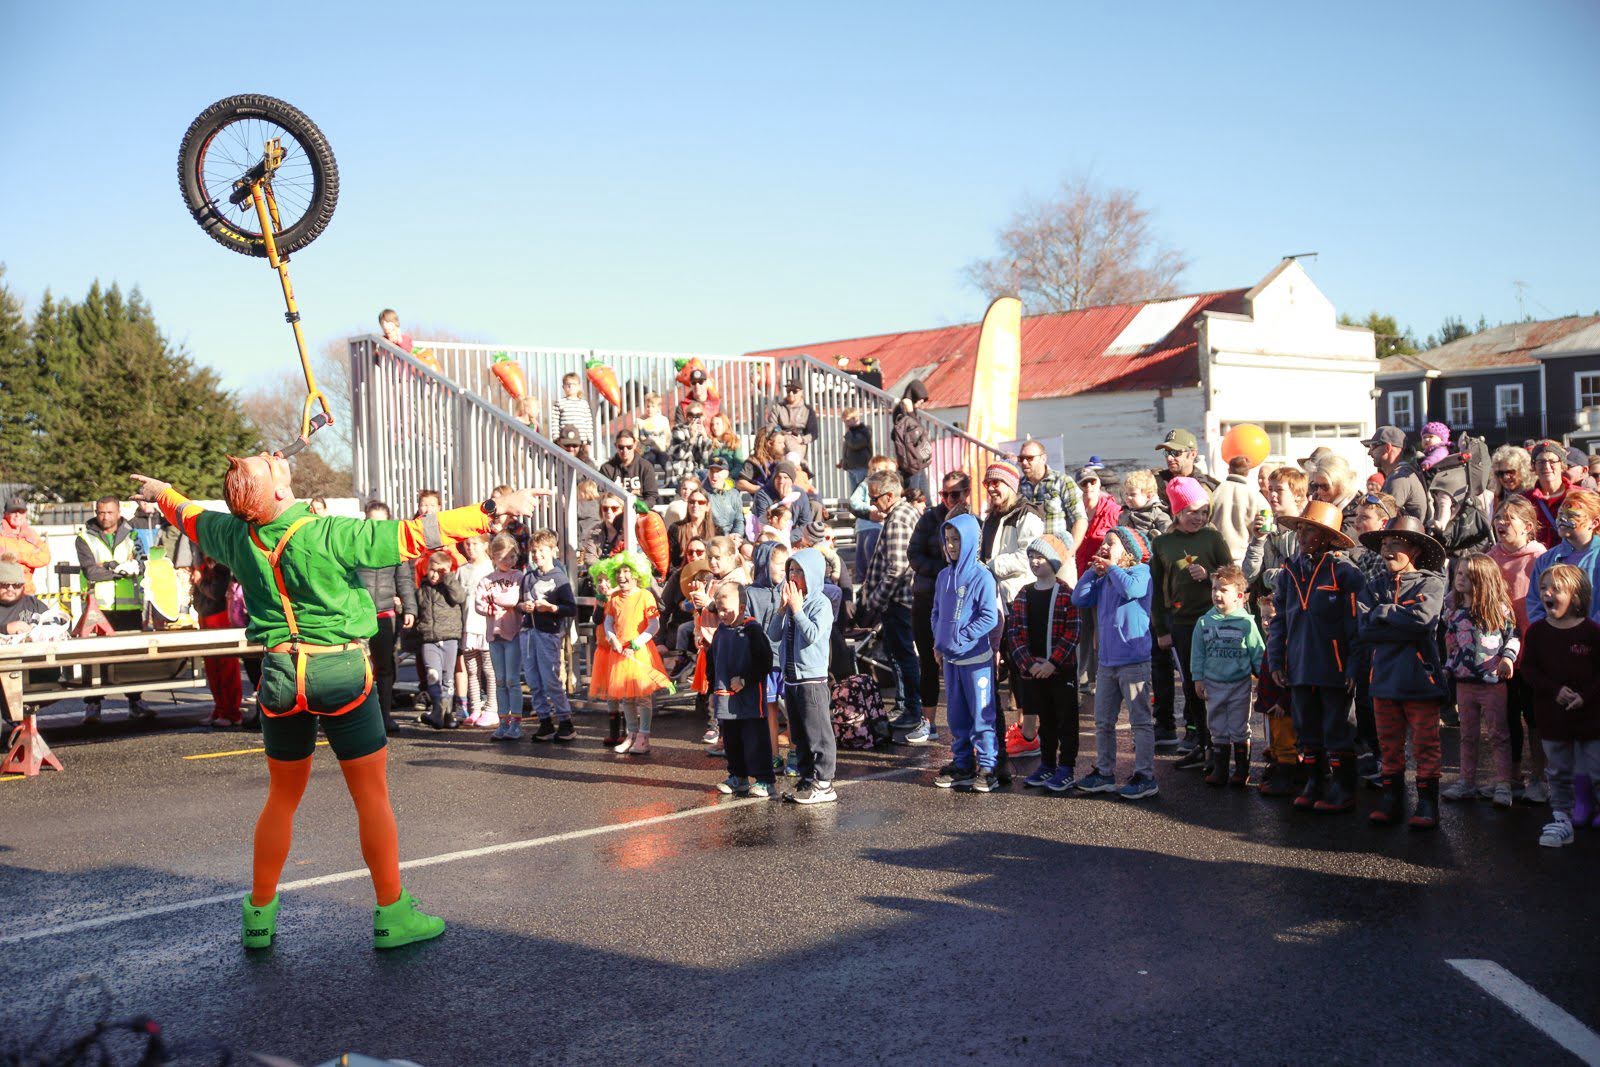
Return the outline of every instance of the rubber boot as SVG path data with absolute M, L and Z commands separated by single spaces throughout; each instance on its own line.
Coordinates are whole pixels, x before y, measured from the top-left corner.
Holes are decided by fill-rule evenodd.
M 374 910 L 374 947 L 381 950 L 394 948 L 434 938 L 443 933 L 445 928 L 444 920 L 421 911 L 415 898 L 402 889 L 400 896 L 394 903 L 386 906 L 376 906 Z
M 1438 825 L 1439 817 L 1439 780 L 1434 778 L 1417 780 L 1417 802 L 1415 810 L 1409 821 L 1409 828 L 1414 831 L 1434 830 Z
M 1228 780 L 1230 786 L 1243 788 L 1248 784 L 1251 761 L 1250 745 L 1246 742 L 1233 745 L 1234 757 L 1234 769 Z
M 1592 778 L 1587 774 L 1576 774 L 1573 779 L 1574 801 L 1571 815 L 1573 827 L 1588 827 L 1596 815 L 1596 801 Z
M 276 932 L 276 923 L 280 902 L 280 895 L 275 895 L 267 905 L 258 907 L 252 904 L 251 895 L 247 892 L 242 901 L 242 935 L 243 947 L 248 950 L 268 949 L 272 945 Z
M 1212 750 L 1211 760 L 1207 766 L 1204 781 L 1208 786 L 1217 787 L 1222 787 L 1227 784 L 1231 757 L 1231 746 L 1224 744 L 1216 744 Z
M 1293 795 L 1296 791 L 1294 781 L 1298 767 L 1291 763 L 1273 762 L 1268 766 L 1259 788 L 1260 795 L 1267 797 L 1280 797 Z
M 1293 802 L 1295 809 L 1310 812 L 1323 798 L 1325 772 L 1327 765 L 1327 755 L 1320 752 L 1301 756 L 1301 765 L 1306 775 L 1305 785 Z
M 1405 815 L 1405 786 L 1403 774 L 1383 777 L 1380 784 L 1381 792 L 1377 805 L 1369 814 L 1369 824 L 1375 826 L 1391 826 L 1398 825 Z
M 1344 751 L 1330 754 L 1329 784 L 1322 799 L 1315 802 L 1314 810 L 1319 813 L 1338 813 L 1352 810 L 1356 802 L 1358 781 L 1356 760 L 1353 752 Z
M 435 730 L 441 730 L 446 728 L 445 720 L 441 717 L 440 709 L 436 707 L 431 707 L 419 717 L 419 721 L 423 724 Z
M 624 727 L 623 718 L 620 714 L 612 714 L 609 720 L 607 735 L 601 743 L 610 749 L 621 743 L 624 737 L 623 731 Z

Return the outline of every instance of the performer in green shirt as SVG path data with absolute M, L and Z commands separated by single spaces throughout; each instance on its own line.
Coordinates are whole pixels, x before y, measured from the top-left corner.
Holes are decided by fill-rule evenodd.
M 267 948 L 274 940 L 279 902 L 277 887 L 290 847 L 294 814 L 308 781 L 319 722 L 336 757 L 357 810 L 361 848 L 375 888 L 374 946 L 384 950 L 442 934 L 445 921 L 422 912 L 400 881 L 397 832 L 388 794 L 386 737 L 365 642 L 377 629 L 376 610 L 355 569 L 391 566 L 486 531 L 494 514 L 529 516 L 535 497 L 551 491 L 528 489 L 497 495 L 483 502 L 406 521 L 373 521 L 316 515 L 294 497 L 288 462 L 266 452 L 243 459 L 230 457 L 223 494 L 231 515 L 202 509 L 164 482 L 138 475 L 139 499 L 152 501 L 209 557 L 226 564 L 242 587 L 250 619 L 246 636 L 267 648 L 258 692 L 270 790 L 255 831 L 252 891 L 242 900 L 244 947 Z

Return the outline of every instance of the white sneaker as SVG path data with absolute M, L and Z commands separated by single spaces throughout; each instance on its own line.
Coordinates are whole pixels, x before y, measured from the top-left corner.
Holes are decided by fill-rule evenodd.
M 1465 780 L 1458 779 L 1455 783 L 1441 791 L 1441 795 L 1444 799 L 1452 801 L 1461 801 L 1477 799 L 1479 795 L 1479 790 L 1476 785 Z
M 1547 804 L 1549 799 L 1548 789 L 1545 782 L 1542 778 L 1535 778 L 1529 782 L 1524 792 L 1524 800 L 1531 804 Z
M 719 740 L 721 736 L 720 732 L 717 728 L 713 727 L 707 729 L 702 738 L 702 743 L 707 746 L 714 746 Z
M 1547 847 L 1563 847 L 1574 843 L 1574 830 L 1569 816 L 1558 812 L 1555 819 L 1544 827 L 1539 840 L 1539 845 Z
M 1495 807 L 1511 808 L 1515 802 L 1510 784 L 1505 782 L 1495 784 L 1493 791 L 1493 803 Z
M 619 754 L 626 754 L 632 750 L 635 734 L 629 734 L 623 738 L 621 742 L 614 747 L 613 751 Z

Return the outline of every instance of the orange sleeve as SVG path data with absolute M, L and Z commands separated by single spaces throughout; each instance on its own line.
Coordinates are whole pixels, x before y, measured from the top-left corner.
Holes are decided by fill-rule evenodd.
M 401 559 L 411 559 L 488 531 L 490 518 L 479 505 L 474 504 L 442 511 L 421 519 L 403 520 L 397 523 Z
M 160 509 L 168 522 L 179 527 L 190 540 L 199 545 L 198 519 L 205 510 L 169 485 L 161 494 L 157 502 Z

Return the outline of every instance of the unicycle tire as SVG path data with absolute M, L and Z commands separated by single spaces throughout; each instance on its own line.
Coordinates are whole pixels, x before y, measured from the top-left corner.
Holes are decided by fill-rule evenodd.
M 232 183 L 260 159 L 260 148 L 251 138 L 264 134 L 287 135 L 286 156 L 272 183 L 281 214 L 272 234 L 278 254 L 283 258 L 309 245 L 327 228 L 337 202 L 339 186 L 337 165 L 327 139 L 309 117 L 285 101 L 259 94 L 241 94 L 217 101 L 195 118 L 181 141 L 177 171 L 185 204 L 201 228 L 223 246 L 246 256 L 267 257 L 267 247 L 253 203 L 247 199 L 239 206 L 229 203 Z

